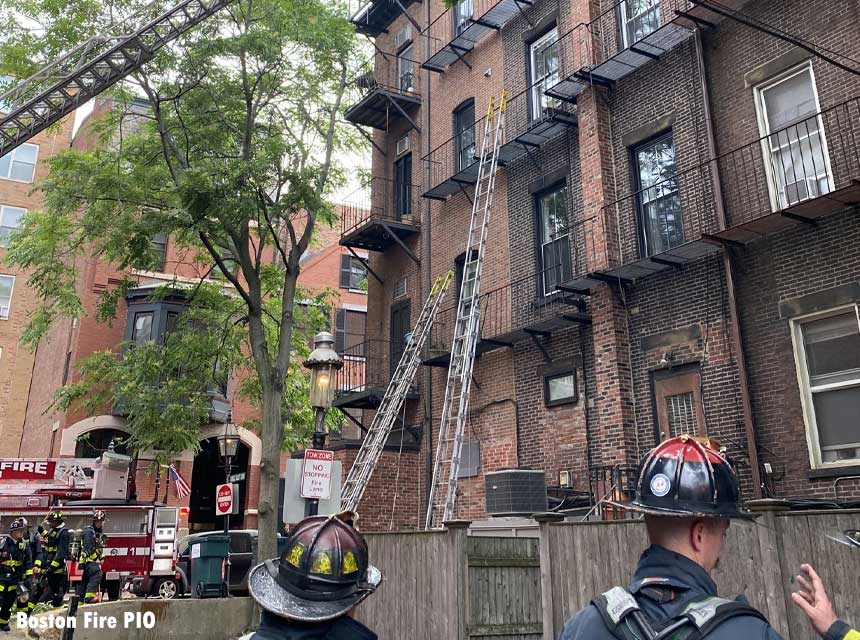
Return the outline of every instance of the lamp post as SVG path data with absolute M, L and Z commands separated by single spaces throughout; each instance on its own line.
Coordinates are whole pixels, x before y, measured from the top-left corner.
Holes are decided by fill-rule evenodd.
M 315 412 L 314 431 L 312 437 L 312 449 L 324 449 L 327 434 L 324 423 L 325 413 L 332 406 L 335 388 L 335 373 L 342 367 L 343 362 L 334 349 L 334 338 L 331 333 L 323 331 L 317 334 L 314 339 L 314 349 L 303 365 L 311 371 L 310 390 L 310 403 L 314 408 Z M 309 499 L 307 509 L 307 515 L 318 515 L 318 499 Z
M 238 452 L 239 437 L 237 427 L 232 421 L 232 414 L 228 411 L 227 420 L 224 426 L 224 432 L 217 437 L 220 455 L 225 464 L 225 483 L 230 484 L 230 478 L 232 467 L 232 461 Z M 225 573 L 225 578 L 227 589 L 227 595 L 229 596 L 230 573 L 231 565 L 229 549 L 229 520 L 230 514 L 224 515 L 224 533 L 228 540 L 228 552 L 226 560 Z M 237 496 L 234 495 L 233 499 L 236 500 Z

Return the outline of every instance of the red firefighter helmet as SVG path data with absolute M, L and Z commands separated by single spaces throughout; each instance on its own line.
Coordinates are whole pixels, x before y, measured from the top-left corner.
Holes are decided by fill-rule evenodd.
M 612 503 L 619 507 L 646 514 L 663 516 L 750 519 L 754 516 L 740 506 L 739 485 L 736 474 L 715 443 L 709 439 L 684 435 L 666 440 L 646 454 L 640 464 L 635 499 L 629 503 Z

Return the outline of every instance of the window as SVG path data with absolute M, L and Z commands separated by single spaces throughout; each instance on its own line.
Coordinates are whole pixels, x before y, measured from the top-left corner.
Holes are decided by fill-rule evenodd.
M 757 105 L 763 140 L 763 151 L 768 175 L 772 206 L 775 211 L 827 193 L 832 190 L 832 181 L 822 123 L 818 114 L 819 108 L 811 65 L 807 65 L 757 89 Z
M 471 252 L 471 260 L 467 268 L 466 263 L 466 253 L 462 254 L 455 259 L 455 278 L 456 280 L 455 299 L 458 303 L 462 293 L 465 293 L 467 297 L 471 297 L 474 287 L 474 273 L 477 267 L 477 263 L 473 261 L 477 258 L 477 251 L 473 249 Z M 468 280 L 467 288 L 465 292 L 462 292 L 463 284 L 464 279 Z M 467 269 L 469 274 L 467 277 Z
M 453 15 L 455 36 L 459 36 L 471 23 L 474 9 L 473 4 L 473 0 L 459 0 L 453 8 Z
M 346 254 L 341 254 L 340 282 L 339 287 L 354 290 L 361 290 L 367 277 L 367 272 L 363 263 L 356 257 Z
M 474 100 L 470 100 L 458 108 L 454 113 L 455 148 L 456 150 L 456 170 L 460 171 L 471 165 L 476 159 L 475 124 L 475 113 Z
M 397 61 L 398 87 L 401 92 L 412 92 L 414 88 L 413 57 L 413 45 L 409 43 L 398 55 Z
M 163 272 L 165 268 L 167 243 L 167 236 L 163 233 L 156 233 L 151 240 L 151 247 L 154 258 L 154 262 L 153 269 L 159 272 Z
M 545 95 L 545 92 L 559 82 L 559 53 L 558 32 L 557 27 L 553 29 L 532 43 L 529 48 L 531 95 L 531 120 L 539 120 L 546 116 L 551 109 L 557 107 L 558 100 Z
M 9 319 L 12 294 L 15 280 L 14 276 L 0 275 L 0 319 Z
M 793 333 L 806 421 L 814 467 L 823 464 L 851 461 L 855 464 L 860 460 L 860 310 L 853 307 L 831 315 L 795 323 Z
M 569 370 L 544 376 L 544 393 L 545 403 L 547 407 L 578 402 L 578 394 L 576 370 Z
M 0 178 L 3 178 L 26 182 L 33 182 L 38 152 L 38 146 L 33 144 L 25 143 L 6 154 L 0 158 Z
M 544 296 L 554 294 L 557 286 L 571 277 L 571 262 L 566 198 L 567 194 L 566 186 L 563 185 L 538 197 L 537 203 L 540 244 L 539 269 L 542 273 L 542 292 Z
M 627 48 L 656 31 L 660 24 L 660 0 L 622 0 L 619 6 L 620 15 L 622 48 Z
M 136 313 L 134 317 L 134 322 L 132 331 L 131 340 L 136 346 L 141 346 L 153 338 L 153 312 L 145 312 L 141 313 Z
M 4 205 L 0 205 L 0 247 L 8 246 L 10 233 L 19 228 L 21 219 L 26 212 L 26 209 Z
M 682 368 L 657 371 L 653 373 L 653 385 L 654 401 L 659 440 L 682 435 L 706 435 L 701 389 L 701 380 L 699 371 L 688 366 Z
M 634 157 L 638 192 L 637 203 L 643 255 L 650 256 L 680 245 L 684 242 L 683 223 L 681 212 L 681 205 L 676 177 L 675 153 L 671 131 L 634 149 Z
M 395 215 L 397 220 L 401 220 L 412 215 L 412 157 L 410 153 L 395 161 L 394 168 Z
M 240 533 L 234 532 L 230 534 L 229 548 L 230 553 L 245 553 L 250 554 L 252 551 L 252 547 L 251 536 L 246 533 Z
M 342 309 L 336 309 L 335 330 L 335 350 L 339 353 L 347 352 L 351 355 L 361 357 L 365 356 L 364 346 L 366 325 L 366 312 Z

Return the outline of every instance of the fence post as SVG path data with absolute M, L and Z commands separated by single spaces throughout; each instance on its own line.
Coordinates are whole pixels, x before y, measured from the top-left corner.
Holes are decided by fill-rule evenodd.
M 756 530 L 759 543 L 762 563 L 763 567 L 773 567 L 777 573 L 775 579 L 767 579 L 764 583 L 764 593 L 767 609 L 765 613 L 773 626 L 784 638 L 789 639 L 792 635 L 788 623 L 786 595 L 784 588 L 786 573 L 790 577 L 792 569 L 785 566 L 785 562 L 781 526 L 776 516 L 777 513 L 790 510 L 782 500 L 761 499 L 749 501 L 745 504 L 749 510 L 758 514 Z
M 564 520 L 564 516 L 557 513 L 542 513 L 532 515 L 539 524 L 539 549 L 540 571 L 543 640 L 554 640 L 556 636 L 556 631 L 554 627 L 554 612 L 549 529 L 552 524 Z
M 468 624 L 471 619 L 470 612 L 469 580 L 468 571 L 467 543 L 468 529 L 471 523 L 467 520 L 452 520 L 443 523 L 448 535 L 451 552 L 456 561 L 457 575 L 455 580 L 456 590 L 455 602 L 458 604 L 457 608 L 456 633 L 455 638 L 469 638 L 468 631 Z

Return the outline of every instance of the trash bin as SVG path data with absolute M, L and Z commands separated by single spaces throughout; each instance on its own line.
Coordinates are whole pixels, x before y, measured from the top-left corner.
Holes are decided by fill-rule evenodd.
M 191 590 L 193 598 L 222 597 L 227 597 L 227 586 L 224 580 L 224 565 L 229 552 L 229 535 L 212 535 L 201 537 L 190 542 L 191 576 Z

